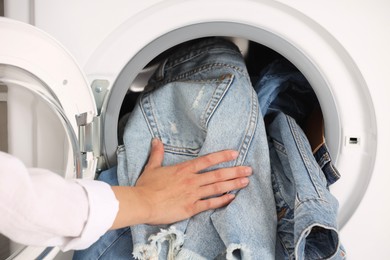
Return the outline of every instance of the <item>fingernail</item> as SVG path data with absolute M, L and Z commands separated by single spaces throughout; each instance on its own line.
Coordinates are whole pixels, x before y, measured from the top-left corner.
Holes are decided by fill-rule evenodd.
M 250 167 L 245 167 L 244 172 L 247 174 L 252 174 L 252 168 Z
M 152 146 L 156 146 L 157 145 L 159 140 L 157 139 L 159 138 L 153 138 L 152 141 Z
M 241 178 L 240 182 L 242 183 L 240 184 L 247 185 L 249 183 L 249 179 L 247 178 Z
M 238 151 L 232 151 L 231 154 L 234 160 L 235 159 L 237 158 L 239 154 Z
M 229 200 L 233 200 L 235 198 L 235 194 L 229 193 L 227 195 Z

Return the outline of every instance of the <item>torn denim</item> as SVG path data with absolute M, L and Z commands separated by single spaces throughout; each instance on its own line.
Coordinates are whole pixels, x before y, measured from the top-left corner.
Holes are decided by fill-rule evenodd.
M 276 208 L 272 188 L 268 148 L 263 119 L 259 111 L 257 96 L 250 82 L 242 55 L 234 44 L 221 39 L 211 38 L 189 43 L 163 61 L 139 99 L 126 125 L 124 136 L 124 146 L 118 157 L 118 178 L 120 185 L 134 185 L 147 162 L 152 138 L 157 137 L 164 143 L 165 152 L 163 165 L 172 165 L 210 153 L 227 149 L 237 150 L 240 156 L 234 161 L 224 163 L 206 170 L 243 165 L 250 165 L 253 170 L 249 185 L 245 189 L 234 191 L 236 198 L 228 206 L 215 210 L 206 211 L 185 220 L 169 225 L 152 226 L 148 225 L 138 225 L 131 228 L 134 249 L 133 256 L 138 259 L 213 259 L 217 258 L 232 259 L 274 259 L 276 234 Z

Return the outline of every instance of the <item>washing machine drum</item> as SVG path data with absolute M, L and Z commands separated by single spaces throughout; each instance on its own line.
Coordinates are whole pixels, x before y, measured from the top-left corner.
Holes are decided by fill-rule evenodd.
M 170 48 L 186 41 L 207 36 L 219 36 L 239 38 L 265 46 L 282 55 L 290 61 L 301 71 L 315 91 L 323 113 L 325 125 L 325 138 L 333 159 L 342 176 L 340 180 L 331 187 L 333 193 L 338 199 L 340 206 L 338 219 L 340 228 L 344 225 L 354 212 L 364 195 L 373 171 L 377 144 L 376 116 L 368 88 L 363 77 L 354 61 L 336 38 L 310 18 L 292 8 L 275 2 L 257 1 L 212 1 L 201 0 L 179 2 L 167 1 L 145 10 L 137 15 L 137 20 L 130 18 L 105 39 L 84 68 L 88 75 L 110 74 L 114 75 L 110 80 L 113 84 L 112 90 L 108 96 L 105 110 L 111 112 L 105 115 L 103 126 L 104 140 L 103 140 L 108 162 L 115 162 L 115 151 L 116 133 L 110 130 L 110 126 L 117 124 L 121 103 L 116 101 L 122 99 L 129 89 L 129 85 L 146 65 L 161 53 Z M 177 16 L 182 10 L 192 10 L 193 15 Z M 145 28 L 154 28 L 146 31 Z

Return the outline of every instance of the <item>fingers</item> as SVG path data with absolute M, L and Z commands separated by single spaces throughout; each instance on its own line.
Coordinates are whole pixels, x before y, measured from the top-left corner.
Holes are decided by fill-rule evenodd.
M 162 164 L 164 157 L 164 149 L 163 144 L 159 139 L 155 138 L 152 139 L 151 148 L 151 152 L 146 167 L 151 168 L 160 167 Z
M 215 183 L 200 187 L 199 190 L 199 195 L 203 198 L 212 196 L 216 195 L 220 195 L 227 192 L 243 188 L 247 186 L 250 180 L 246 177 L 242 177 L 244 178 L 239 178 L 227 181 Z
M 183 163 L 184 166 L 188 167 L 188 170 L 192 172 L 198 172 L 214 165 L 236 159 L 238 156 L 238 152 L 233 150 L 225 150 L 223 151 L 217 152 L 202 156 L 198 158 Z
M 199 195 L 202 198 L 223 194 L 222 196 L 207 199 L 203 200 L 199 200 L 196 205 L 196 210 L 200 210 L 199 212 L 205 210 L 218 208 L 226 205 L 231 202 L 234 198 L 234 194 L 225 194 L 230 191 L 245 188 L 249 183 L 248 175 L 249 177 L 252 173 L 252 168 L 244 166 L 240 166 L 238 167 L 234 167 L 217 170 L 197 175 L 203 184 L 199 189 Z
M 202 200 L 198 200 L 195 205 L 195 210 L 194 214 L 196 214 L 210 209 L 214 209 L 222 207 L 228 205 L 235 197 L 235 195 L 227 192 L 234 190 L 240 189 L 245 187 L 249 184 L 249 180 L 246 176 L 242 178 L 238 178 L 231 180 L 212 184 L 201 187 L 199 192 L 203 198 L 221 194 L 228 193 L 218 197 L 214 197 Z
M 234 201 L 235 195 L 233 194 L 225 194 L 225 195 L 218 197 L 212 198 L 205 200 L 199 200 L 195 205 L 194 214 L 197 214 L 204 211 L 211 209 L 216 209 L 225 206 L 231 202 L 233 199 Z
M 239 167 L 224 168 L 204 173 L 200 174 L 197 175 L 197 182 L 200 186 L 212 184 L 218 182 L 230 180 L 237 178 L 250 176 L 252 173 L 252 169 L 251 167 L 243 166 L 237 166 Z

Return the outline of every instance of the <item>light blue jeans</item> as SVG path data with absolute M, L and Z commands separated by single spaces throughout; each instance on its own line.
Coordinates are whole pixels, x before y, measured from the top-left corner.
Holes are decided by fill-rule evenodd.
M 318 150 L 313 154 L 317 162 L 321 168 L 327 180 L 327 185 L 328 187 L 332 184 L 336 182 L 341 176 L 339 172 L 332 162 L 332 159 L 326 143 L 325 143 L 320 146 Z
M 254 87 L 258 95 L 261 113 L 265 116 L 274 111 L 281 111 L 295 119 L 298 124 L 302 125 L 307 117 L 309 116 L 314 107 L 319 106 L 319 104 L 315 94 L 311 86 L 302 73 L 291 63 L 287 60 L 282 58 L 278 58 L 261 71 L 259 79 Z
M 309 83 L 299 70 L 287 60 L 280 58 L 268 65 L 260 74 L 259 80 L 255 86 L 257 92 L 262 113 L 265 115 L 266 126 L 269 143 L 273 189 L 274 191 L 278 216 L 276 259 L 343 259 L 345 255 L 344 249 L 340 243 L 337 225 L 337 217 L 338 203 L 335 197 L 329 192 L 328 187 L 341 177 L 333 163 L 325 143 L 313 155 L 310 144 L 301 128 L 313 109 L 319 105 L 315 94 Z
M 221 164 L 214 168 L 250 165 L 253 169 L 253 174 L 250 178 L 250 184 L 244 189 L 232 192 L 237 193 L 234 201 L 224 208 L 206 211 L 191 218 L 171 225 L 154 226 L 146 225 L 138 225 L 131 228 L 135 259 L 213 259 L 217 258 L 240 259 L 274 259 L 276 235 L 276 209 L 271 180 L 269 154 L 263 119 L 259 111 L 257 96 L 250 82 L 242 56 L 236 46 L 224 40 L 216 38 L 208 38 L 185 46 L 164 61 L 141 96 L 126 125 L 124 136 L 124 145 L 118 153 L 118 177 L 120 185 L 135 185 L 138 178 L 148 158 L 152 138 L 156 137 L 162 140 L 165 148 L 164 165 L 171 165 L 213 152 L 226 149 L 234 149 L 239 151 L 239 156 L 235 161 Z
M 152 227 L 143 225 L 133 228 L 136 233 L 134 237 L 146 251 L 137 254 L 141 258 L 151 257 L 151 252 L 159 253 L 159 259 L 165 259 L 169 255 L 176 258 L 209 259 L 241 258 L 246 259 L 288 259 L 343 258 L 345 253 L 339 242 L 336 222 L 337 202 L 326 188 L 341 177 L 333 164 L 325 143 L 312 155 L 307 141 L 297 122 L 303 123 L 314 106 L 318 105 L 314 92 L 302 74 L 288 61 L 277 60 L 264 70 L 256 87 L 258 92 L 261 111 L 267 115 L 269 142 L 272 167 L 271 177 L 278 217 L 276 252 L 275 257 L 267 248 L 275 238 L 272 233 L 260 233 L 254 239 L 252 230 L 258 232 L 273 232 L 272 216 L 258 220 L 252 217 L 247 225 L 249 214 L 265 214 L 250 205 L 254 198 L 260 198 L 264 195 L 253 190 L 256 186 L 249 186 L 252 190 L 245 193 L 241 190 L 236 198 L 242 201 L 225 209 L 205 213 L 171 226 Z M 138 115 L 132 122 L 136 128 L 126 127 L 127 136 L 129 129 L 137 130 L 136 126 L 141 122 L 145 121 L 142 134 L 137 140 L 131 132 L 126 145 L 118 149 L 119 162 L 126 163 L 128 159 L 134 163 L 139 152 L 144 152 L 140 165 L 124 165 L 138 174 L 146 161 L 150 139 L 153 135 L 163 139 L 166 147 L 166 164 L 176 163 L 200 155 L 204 145 L 213 140 L 223 149 L 238 147 L 233 140 L 232 145 L 223 146 L 213 132 L 217 129 L 213 115 L 219 106 L 227 107 L 223 102 L 231 101 L 234 107 L 245 105 L 233 112 L 243 116 L 242 120 L 250 118 L 246 125 L 246 133 L 251 133 L 250 125 L 258 119 L 246 105 L 252 103 L 251 107 L 256 105 L 244 92 L 236 93 L 235 88 L 247 89 L 245 70 L 233 47 L 228 43 L 212 39 L 191 46 L 187 45 L 185 51 L 166 60 L 151 82 L 148 92 L 137 102 Z M 132 259 L 132 240 L 130 227 L 116 231 L 110 231 L 87 250 L 75 252 L 75 259 Z M 246 149 L 247 156 L 236 161 L 234 165 L 251 163 L 257 170 L 264 166 L 263 173 L 258 173 L 254 180 L 262 190 L 268 181 L 267 153 L 263 149 L 246 147 L 257 145 L 264 146 L 263 140 L 255 134 L 244 135 L 254 139 L 247 142 L 245 137 L 239 147 L 240 152 Z M 116 167 L 101 174 L 100 179 L 117 186 Z M 233 78 L 226 84 L 220 76 L 221 67 L 233 68 Z M 128 176 L 125 168 L 119 174 L 122 184 L 133 184 L 138 176 Z M 272 223 L 269 229 L 259 230 L 253 226 L 268 222 Z M 144 137 L 146 141 L 140 147 L 146 151 L 137 150 L 135 155 L 128 152 L 136 148 Z M 252 235 L 252 240 L 266 241 L 263 245 L 242 242 L 250 240 Z M 265 135 L 260 121 L 256 127 L 258 135 Z M 203 111 L 188 111 L 191 103 L 191 109 L 200 104 Z M 261 152 L 260 163 L 253 164 L 254 160 L 259 160 L 256 152 Z M 237 209 L 245 207 L 245 215 L 237 213 Z M 270 205 L 263 201 L 259 205 L 269 209 Z M 181 104 L 166 104 L 175 99 Z M 215 91 L 204 92 L 206 86 Z M 244 121 L 237 120 L 236 124 L 242 126 Z M 192 88 L 188 93 L 182 87 Z M 191 138 L 180 135 L 190 133 Z M 192 91 L 198 92 L 195 99 Z M 229 90 L 231 96 L 224 97 Z M 239 129 L 229 131 L 240 133 Z M 204 129 L 205 133 L 201 134 L 199 129 Z M 145 242 L 149 235 L 152 240 Z M 219 89 L 218 84 L 226 86 Z M 218 118 L 222 118 L 226 115 L 220 114 Z M 221 123 L 227 122 L 225 117 Z M 241 115 L 243 109 L 247 112 Z M 265 176 L 265 180 L 258 179 Z
M 277 259 L 342 259 L 344 252 L 338 252 L 340 245 L 337 223 L 338 200 L 327 189 L 327 180 L 321 168 L 313 156 L 310 145 L 304 133 L 294 119 L 280 112 L 272 117 L 272 121 L 267 127 L 269 138 L 269 143 L 272 173 L 272 178 L 278 216 L 278 226 Z

